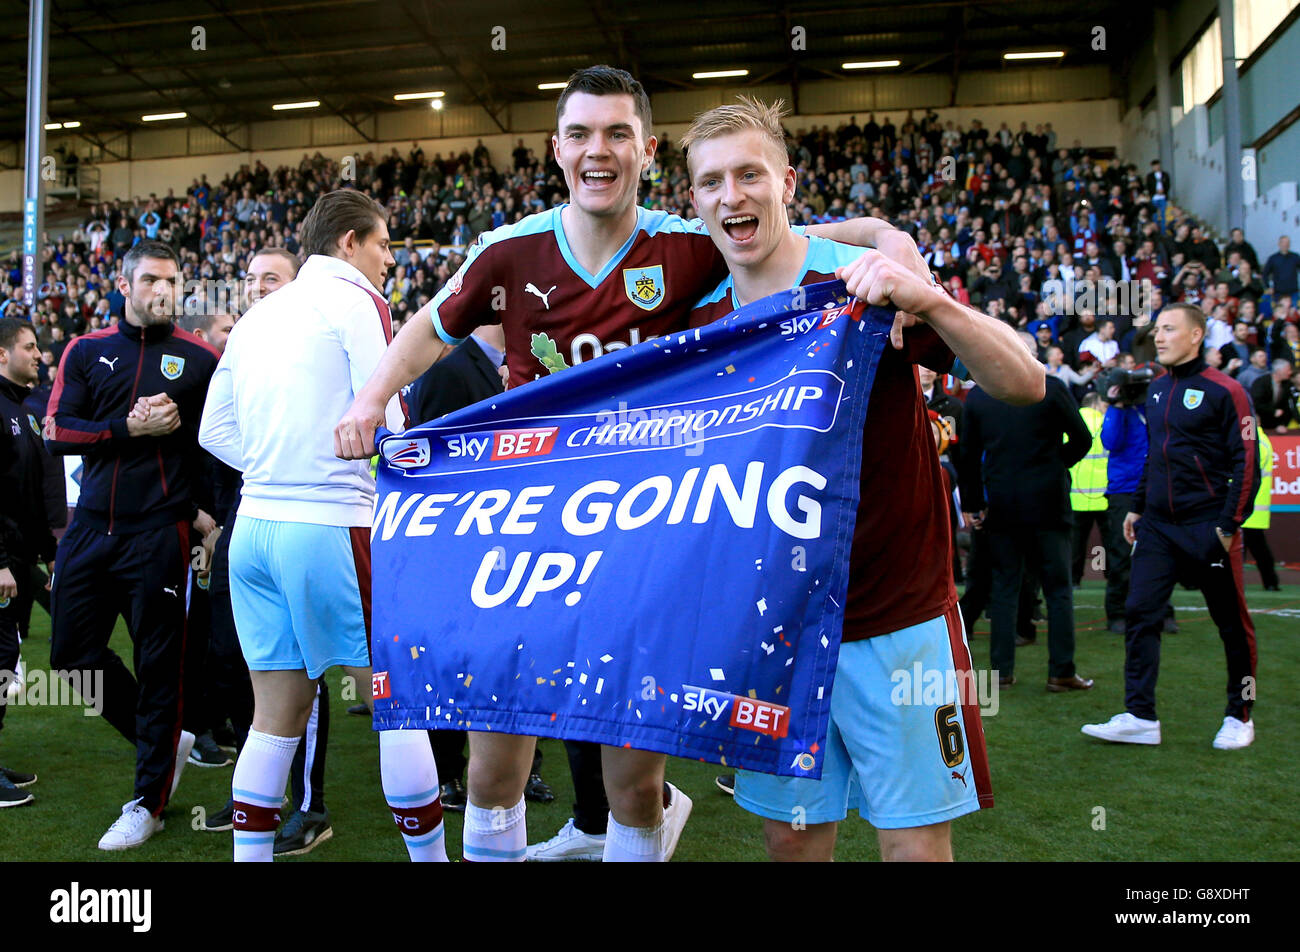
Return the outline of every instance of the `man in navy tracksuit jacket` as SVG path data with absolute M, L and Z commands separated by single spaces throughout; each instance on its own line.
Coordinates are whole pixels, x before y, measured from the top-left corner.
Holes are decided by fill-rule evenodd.
M 127 295 L 126 318 L 112 327 L 75 339 L 62 357 L 45 424 L 45 441 L 52 454 L 81 454 L 84 464 L 80 497 L 72 522 L 58 548 L 52 591 L 52 667 L 62 670 L 104 671 L 102 716 L 137 748 L 134 798 L 99 844 L 102 849 L 122 849 L 137 845 L 162 826 L 159 818 L 189 750 L 181 750 L 181 688 L 191 544 L 214 527 L 211 517 L 197 509 L 194 494 L 201 486 L 203 469 L 196 437 L 209 382 L 218 362 L 217 353 L 193 335 L 172 325 L 177 261 L 169 245 L 142 240 L 123 259 L 119 287 Z M 124 616 L 134 643 L 136 678 L 107 645 L 118 616 Z
M 1151 384 L 1145 407 L 1148 441 L 1147 461 L 1125 523 L 1125 536 L 1134 544 L 1126 616 L 1126 711 L 1105 724 L 1085 726 L 1084 733 L 1114 741 L 1157 745 L 1161 739 L 1155 704 L 1162 622 L 1167 600 L 1180 579 L 1200 588 L 1223 641 L 1228 668 L 1226 717 L 1213 746 L 1224 750 L 1247 746 L 1255 736 L 1249 713 L 1255 696 L 1256 653 L 1254 631 L 1244 597 L 1240 525 L 1251 514 L 1260 476 L 1254 413 L 1249 397 L 1236 381 L 1206 364 L 1201 354 L 1206 319 L 1198 307 L 1172 304 L 1158 315 L 1155 335 L 1158 359 L 1170 371 Z

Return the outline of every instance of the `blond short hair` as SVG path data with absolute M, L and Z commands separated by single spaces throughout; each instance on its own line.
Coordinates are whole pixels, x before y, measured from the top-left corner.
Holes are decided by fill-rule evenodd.
M 760 132 L 788 164 L 788 153 L 781 121 L 787 112 L 784 101 L 779 99 L 769 104 L 750 96 L 739 95 L 736 103 L 716 107 L 696 117 L 682 139 L 682 147 L 686 154 L 689 167 L 691 146 L 695 143 L 721 136 L 751 130 Z

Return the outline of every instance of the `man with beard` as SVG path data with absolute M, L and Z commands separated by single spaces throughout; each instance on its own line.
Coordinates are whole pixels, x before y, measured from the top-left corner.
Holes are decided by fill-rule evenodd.
M 53 577 L 51 665 L 56 669 L 103 677 L 102 716 L 136 747 L 135 793 L 98 845 L 103 850 L 137 847 L 163 826 L 162 815 L 195 739 L 181 728 L 181 682 L 191 541 L 215 530 L 213 518 L 196 507 L 193 495 L 201 466 L 196 433 L 209 382 L 218 362 L 218 354 L 195 336 L 174 326 L 178 261 L 170 245 L 143 239 L 124 256 L 116 287 L 125 298 L 125 319 L 114 326 L 79 338 L 68 346 L 58 370 L 44 433 L 50 453 L 82 455 L 84 463 L 80 497 L 72 523 L 60 544 Z M 124 617 L 134 644 L 135 677 L 108 645 L 118 616 Z

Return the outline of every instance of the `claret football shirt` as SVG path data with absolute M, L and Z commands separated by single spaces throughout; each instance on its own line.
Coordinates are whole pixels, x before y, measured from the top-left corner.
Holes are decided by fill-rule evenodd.
M 559 206 L 482 235 L 472 247 L 464 264 L 433 299 L 432 320 L 442 340 L 456 345 L 480 325 L 499 322 L 504 330 L 511 387 L 616 350 L 685 328 L 693 304 L 726 274 L 726 265 L 701 222 L 638 207 L 636 229 L 598 274 L 590 274 L 579 264 L 566 239 Z

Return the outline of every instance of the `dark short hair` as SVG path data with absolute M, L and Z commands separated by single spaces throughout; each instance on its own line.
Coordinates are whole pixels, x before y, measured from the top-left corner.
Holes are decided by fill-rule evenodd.
M 269 255 L 274 255 L 282 257 L 290 264 L 292 270 L 292 274 L 295 278 L 301 266 L 301 260 L 296 255 L 284 248 L 276 247 L 264 247 L 253 254 L 249 260 L 251 265 L 252 260 L 260 256 Z
M 1161 313 L 1177 310 L 1184 312 L 1190 324 L 1194 327 L 1199 327 L 1204 334 L 1207 328 L 1207 320 L 1205 314 L 1201 308 L 1193 304 L 1182 302 L 1177 302 L 1166 306 Z
M 632 97 L 636 113 L 642 124 L 644 135 L 649 137 L 652 127 L 652 114 L 649 98 L 642 85 L 626 71 L 606 65 L 597 65 L 578 70 L 572 74 L 556 104 L 556 128 L 558 133 L 565 106 L 569 97 L 575 93 L 585 93 L 596 96 L 609 95 L 628 95 Z
M 181 329 L 194 333 L 202 332 L 207 333 L 218 316 L 229 316 L 233 319 L 235 315 L 228 307 L 212 306 L 201 308 L 197 314 L 185 314 L 177 316 L 176 323 Z
M 143 239 L 130 248 L 122 258 L 122 272 L 129 284 L 133 284 L 134 275 L 140 261 L 146 258 L 171 261 L 179 270 L 180 262 L 174 249 L 168 244 L 157 240 Z
M 371 197 L 353 189 L 339 189 L 322 195 L 313 206 L 304 219 L 300 228 L 300 243 L 304 257 L 316 254 L 334 256 L 337 240 L 350 231 L 355 232 L 358 239 L 364 241 L 386 220 L 385 210 Z
M 12 317 L 0 318 L 0 349 L 11 350 L 15 347 L 19 336 L 24 329 L 30 331 L 35 335 L 35 327 L 28 321 Z

